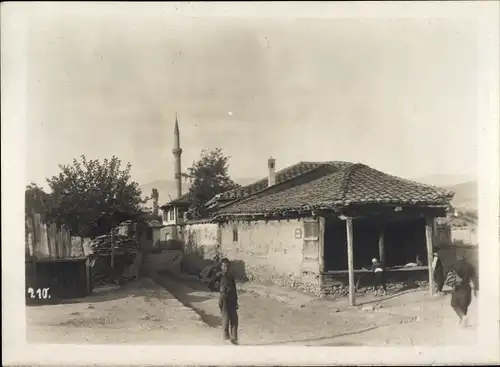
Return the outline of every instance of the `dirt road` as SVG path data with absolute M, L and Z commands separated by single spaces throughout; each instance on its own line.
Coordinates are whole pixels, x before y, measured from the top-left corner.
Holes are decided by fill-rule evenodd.
M 285 344 L 342 346 L 355 345 L 419 345 L 468 344 L 476 342 L 476 302 L 472 305 L 471 328 L 463 330 L 459 328 L 449 306 L 449 296 L 432 297 L 422 290 L 413 291 L 393 298 L 373 300 L 370 296 L 359 298 L 360 307 L 352 308 L 347 307 L 345 298 L 338 301 L 322 300 L 296 292 L 279 288 L 247 283 L 239 286 L 240 294 L 240 344 L 245 345 L 281 345 Z M 222 344 L 217 294 L 210 292 L 198 282 L 184 281 L 163 276 L 158 280 L 165 288 L 156 284 L 151 279 L 143 279 L 111 293 L 89 297 L 72 303 L 50 306 L 27 307 L 27 334 L 29 342 L 70 343 L 94 343 L 187 344 Z
M 137 282 L 127 285 L 120 290 L 76 300 L 74 302 L 56 305 L 27 307 L 27 342 L 67 343 L 88 344 L 110 343 L 157 344 L 212 344 L 220 341 L 210 328 L 200 320 L 199 316 L 192 310 L 183 306 L 175 297 L 149 279 L 145 278 Z
M 470 327 L 466 329 L 458 328 L 456 317 L 449 306 L 449 295 L 431 297 L 426 290 L 415 290 L 400 294 L 379 298 L 368 295 L 358 297 L 358 307 L 350 308 L 345 297 L 337 300 L 324 300 L 295 291 L 272 286 L 248 283 L 239 285 L 239 296 L 240 340 L 241 344 L 262 345 L 292 345 L 358 346 L 367 345 L 415 345 L 472 344 L 477 342 L 477 303 L 472 304 L 470 318 Z M 217 293 L 209 292 L 205 286 L 196 281 L 163 276 L 161 283 L 185 304 L 198 312 L 206 323 L 220 331 L 220 319 L 218 307 Z

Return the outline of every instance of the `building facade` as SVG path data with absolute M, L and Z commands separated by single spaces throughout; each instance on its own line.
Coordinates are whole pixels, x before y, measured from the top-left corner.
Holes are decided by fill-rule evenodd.
M 162 206 L 165 227 L 175 228 L 175 234 L 182 238 L 188 252 L 196 252 L 206 258 L 217 254 L 232 259 L 236 276 L 302 289 L 316 293 L 347 292 L 353 297 L 355 288 L 367 280 L 372 257 L 384 260 L 389 270 L 389 278 L 399 279 L 412 277 L 432 281 L 431 270 L 427 265 L 432 261 L 436 218 L 444 217 L 454 193 L 387 174 L 362 164 L 335 161 L 325 162 L 301 162 L 276 172 L 274 158 L 268 159 L 268 176 L 252 184 L 217 195 L 206 204 L 214 214 L 201 223 L 185 221 L 180 215 L 189 208 L 189 195 L 185 194 Z

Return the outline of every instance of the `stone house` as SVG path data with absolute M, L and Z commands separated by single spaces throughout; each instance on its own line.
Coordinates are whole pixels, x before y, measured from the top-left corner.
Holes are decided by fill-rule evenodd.
M 353 287 L 365 281 L 373 256 L 384 260 L 389 269 L 390 277 L 395 279 L 413 276 L 428 279 L 430 272 L 426 265 L 432 253 L 435 218 L 446 216 L 446 210 L 453 196 L 452 192 L 389 175 L 364 165 L 345 162 L 301 162 L 276 173 L 273 159 L 268 161 L 269 177 L 252 184 L 215 197 L 208 204 L 215 208 L 214 215 L 205 225 L 217 230 L 219 252 L 236 263 L 239 276 L 298 288 L 319 293 L 327 293 L 336 290 L 353 294 Z M 405 267 L 409 263 L 418 263 L 417 259 L 423 260 L 422 266 Z M 197 243 L 190 248 L 204 247 L 204 243 Z
M 476 213 L 464 212 L 459 212 L 450 220 L 449 225 L 451 228 L 451 235 L 452 243 L 459 245 L 478 246 L 477 230 L 478 220 Z
M 191 194 L 188 192 L 169 202 L 161 206 L 160 205 L 162 227 L 159 234 L 161 241 L 167 241 L 171 239 L 176 239 L 180 237 L 181 227 L 186 224 L 185 214 L 187 213 L 191 200 Z

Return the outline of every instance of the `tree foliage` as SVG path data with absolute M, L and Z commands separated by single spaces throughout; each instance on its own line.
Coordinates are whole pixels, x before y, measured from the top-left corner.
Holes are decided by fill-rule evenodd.
M 137 182 L 131 181 L 130 171 L 131 167 L 130 162 L 122 169 L 120 159 L 114 156 L 110 159 L 105 159 L 102 163 L 97 160 L 87 160 L 83 154 L 80 161 L 74 159 L 72 165 L 59 165 L 61 171 L 58 175 L 46 180 L 52 191 L 50 195 L 50 203 L 47 207 L 47 219 L 60 225 L 64 224 L 74 236 L 91 237 L 106 233 L 122 221 L 135 218 L 143 212 L 141 205 L 146 201 L 141 198 L 141 191 Z
M 30 183 L 25 190 L 25 214 L 32 214 L 33 211 L 42 215 L 44 218 L 50 206 L 50 195 L 45 192 L 41 187 L 34 183 Z
M 189 189 L 193 199 L 192 203 L 190 206 L 189 213 L 192 218 L 197 219 L 205 217 L 207 214 L 204 204 L 216 195 L 223 192 L 239 187 L 228 175 L 229 161 L 230 157 L 225 156 L 220 148 L 209 150 L 203 150 L 199 160 L 193 162 L 192 166 L 188 170 L 184 177 L 188 178 L 191 184 Z

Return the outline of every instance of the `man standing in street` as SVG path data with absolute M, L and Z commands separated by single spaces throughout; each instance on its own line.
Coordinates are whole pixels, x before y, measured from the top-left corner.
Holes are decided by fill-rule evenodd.
M 221 262 L 221 271 L 215 278 L 210 281 L 209 286 L 211 288 L 215 282 L 219 282 L 220 286 L 220 290 L 219 307 L 221 311 L 223 331 L 223 336 L 224 340 L 230 340 L 232 344 L 238 344 L 238 299 L 235 281 L 233 274 L 230 271 L 230 261 L 225 257 Z

